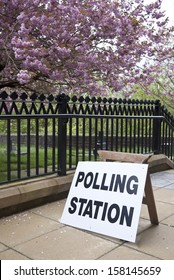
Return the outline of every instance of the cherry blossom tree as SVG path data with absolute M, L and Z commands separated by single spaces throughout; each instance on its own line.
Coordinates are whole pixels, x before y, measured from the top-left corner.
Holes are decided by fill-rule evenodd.
M 154 62 L 149 71 L 148 74 L 152 82 L 151 83 L 147 81 L 148 82 L 142 81 L 140 79 L 135 88 L 138 93 L 141 89 L 146 95 L 148 99 L 150 95 L 161 100 L 161 102 L 165 104 L 169 108 L 171 108 L 173 112 L 174 110 L 173 102 L 174 100 L 174 54 L 173 47 L 165 56 L 158 60 Z
M 69 93 L 105 94 L 110 90 L 117 92 L 131 87 L 135 83 L 151 83 L 155 77 L 153 73 L 155 63 L 163 62 L 170 52 L 172 47 L 167 44 L 173 30 L 167 26 L 167 19 L 161 9 L 161 0 L 145 5 L 143 0 L 38 0 L 0 0 L 0 88 L 20 88 L 31 91 L 57 92 L 62 91 Z

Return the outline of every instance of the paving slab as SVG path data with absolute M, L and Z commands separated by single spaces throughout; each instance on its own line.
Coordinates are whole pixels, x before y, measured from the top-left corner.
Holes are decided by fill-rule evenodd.
M 31 212 L 37 214 L 54 220 L 57 221 L 61 218 L 63 211 L 65 205 L 66 199 L 62 199 L 62 200 L 46 204 L 42 206 L 35 208 L 32 209 Z
M 54 260 L 52 259 L 61 260 L 70 259 L 74 260 L 83 259 L 85 260 L 90 259 L 96 259 L 98 258 L 107 252 L 117 247 L 118 244 L 101 238 L 81 230 L 76 229 L 71 227 L 65 226 L 64 228 L 58 229 L 45 235 L 39 237 L 32 240 L 19 245 L 15 246 L 15 250 L 23 254 L 32 259 L 43 259 L 48 260 L 46 259 Z
M 170 227 L 173 227 L 174 229 L 174 215 L 172 215 L 162 221 L 162 224 L 164 224 Z
M 169 185 L 173 183 L 174 183 L 174 170 L 169 170 L 171 171 L 167 170 L 169 171 L 164 171 L 152 174 L 151 175 L 151 181 L 153 186 L 156 187 L 164 187 Z
M 132 243 L 128 242 L 126 246 L 133 248 L 141 252 L 154 256 L 154 257 L 166 260 L 173 260 L 174 258 L 174 228 L 172 227 L 167 226 L 167 225 L 160 224 L 157 226 L 153 226 L 149 229 L 143 232 L 137 236 L 136 243 Z
M 5 244 L 0 243 L 0 252 L 1 252 L 8 249 L 9 248 L 4 245 Z
M 140 234 L 147 229 L 149 229 L 152 225 L 148 216 L 148 219 L 143 219 L 145 218 L 140 217 L 138 225 L 137 234 L 138 236 Z
M 174 206 L 174 189 L 162 188 L 163 189 L 158 189 L 158 190 L 154 192 L 155 200 L 158 201 L 164 202 L 166 203 L 173 204 L 173 208 Z M 174 212 L 174 209 L 173 210 Z
M 174 183 L 167 185 L 166 188 L 174 190 Z
M 160 222 L 173 214 L 174 214 L 174 206 L 171 204 L 159 201 L 155 201 L 157 212 L 159 222 Z M 140 216 L 145 219 L 148 219 L 149 221 L 149 214 L 147 208 L 147 206 L 143 204 L 141 209 L 141 213 Z
M 61 224 L 54 221 L 45 217 L 39 216 L 34 213 L 29 212 L 31 211 L 26 211 L 26 212 L 1 219 L 0 222 L 0 240 L 4 245 L 13 246 L 27 241 L 41 235 L 54 230 L 62 226 Z
M 0 253 L 0 259 L 3 260 L 27 260 L 30 259 L 25 256 L 17 252 L 12 249 L 7 249 L 9 250 L 6 250 Z
M 127 247 L 123 245 L 124 246 L 120 246 L 114 249 L 108 253 L 107 253 L 100 258 L 98 259 L 103 260 L 156 260 L 157 258 L 144 253 L 138 251 L 132 248 Z
M 101 238 L 104 240 L 107 240 L 117 244 L 119 244 L 119 246 L 120 246 L 125 243 L 125 240 L 123 240 L 109 236 L 100 234 L 95 232 L 91 232 L 87 231 L 88 233 Z M 145 230 L 151 227 L 152 226 L 149 220 L 142 219 L 140 218 L 137 231 L 137 235 L 144 231 Z

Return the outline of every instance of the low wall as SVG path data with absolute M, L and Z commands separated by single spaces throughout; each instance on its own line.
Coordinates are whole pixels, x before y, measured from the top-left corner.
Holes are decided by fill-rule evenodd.
M 1 185 L 0 190 L 0 217 L 3 217 L 9 215 L 31 208 L 38 206 L 42 204 L 61 199 L 66 196 L 70 188 L 71 184 L 74 175 L 74 171 L 66 175 L 61 177 L 53 175 L 35 179 L 23 181 L 11 184 Z
M 87 135 L 84 142 L 84 137 L 80 135 L 78 137 L 72 134 L 71 139 L 71 145 L 76 148 L 77 142 L 77 138 L 78 140 L 78 145 L 81 149 L 84 145 L 87 148 L 89 148 L 89 141 L 90 141 L 91 149 L 95 148 L 99 139 L 97 136 L 97 141 L 95 136 L 91 136 L 90 140 L 89 138 Z M 123 137 L 114 137 L 108 136 L 107 139 L 108 139 L 108 143 L 111 143 L 113 140 L 113 146 L 120 145 L 120 144 L 125 145 L 125 141 L 127 146 L 129 146 L 130 142 L 129 138 L 127 139 Z M 21 145 L 27 145 L 27 135 L 25 134 L 21 134 L 20 137 L 20 141 Z M 0 144 L 2 144 L 6 145 L 7 143 L 7 135 L 4 135 L 0 134 Z M 45 143 L 44 136 L 40 135 L 39 136 L 39 145 L 40 147 L 44 147 Z M 35 145 L 36 141 L 36 137 L 33 133 L 30 136 L 30 143 L 31 145 Z M 52 147 L 52 135 L 48 135 L 47 138 L 47 145 L 48 147 Z M 141 137 L 141 142 L 142 142 L 146 141 L 146 145 L 149 146 L 152 141 L 152 139 L 148 137 L 148 139 L 142 138 Z M 17 142 L 17 135 L 11 134 L 11 139 L 14 144 L 18 143 Z M 55 144 L 57 147 L 58 140 L 58 136 L 55 136 Z M 67 135 L 67 145 L 69 145 L 70 139 L 69 135 L 68 137 Z M 138 142 L 138 137 L 134 139 L 136 145 Z M 106 138 L 105 136 L 103 142 L 103 146 L 105 145 L 104 143 Z

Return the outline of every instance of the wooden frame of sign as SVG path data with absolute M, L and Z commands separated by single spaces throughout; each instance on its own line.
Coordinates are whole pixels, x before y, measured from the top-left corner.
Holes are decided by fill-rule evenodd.
M 140 154 L 130 153 L 118 152 L 102 150 L 100 150 L 99 149 L 98 154 L 101 160 L 106 161 L 117 161 L 122 162 L 137 163 L 148 164 L 148 159 L 153 155 L 149 154 Z M 147 205 L 149 214 L 150 220 L 152 224 L 157 225 L 159 224 L 157 212 L 154 197 L 153 192 L 150 175 L 149 171 L 148 171 L 146 180 L 145 189 L 143 200 L 143 202 L 142 203 Z

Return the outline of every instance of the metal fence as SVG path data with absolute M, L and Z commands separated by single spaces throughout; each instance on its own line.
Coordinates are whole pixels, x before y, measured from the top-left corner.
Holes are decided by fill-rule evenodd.
M 51 95 L 46 96 L 33 94 L 29 96 L 25 93 L 20 94 L 14 93 L 9 95 L 5 92 L 0 92 L 0 184 L 4 183 L 56 173 L 59 175 L 65 175 L 68 170 L 75 168 L 79 161 L 94 161 L 98 160 L 97 149 L 103 149 L 126 152 L 141 153 L 164 153 L 172 160 L 174 160 L 174 119 L 160 103 L 159 100 L 152 101 L 98 98 L 69 97 L 63 94 L 55 96 Z

